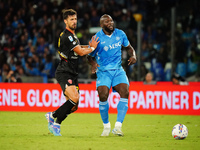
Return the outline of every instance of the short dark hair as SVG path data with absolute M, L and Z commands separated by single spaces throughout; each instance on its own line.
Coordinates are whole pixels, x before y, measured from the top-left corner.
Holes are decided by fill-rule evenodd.
M 68 16 L 77 15 L 77 12 L 75 10 L 71 9 L 64 9 L 62 10 L 63 16 L 63 20 L 68 18 Z

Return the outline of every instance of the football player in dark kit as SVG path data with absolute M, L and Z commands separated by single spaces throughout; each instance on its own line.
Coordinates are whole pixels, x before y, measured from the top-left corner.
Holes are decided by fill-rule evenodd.
M 79 90 L 77 76 L 78 78 L 78 60 L 79 56 L 83 56 L 88 54 L 95 50 L 98 44 L 99 43 L 98 38 L 94 37 L 92 39 L 89 43 L 89 46 L 81 46 L 78 39 L 75 34 L 75 30 L 77 25 L 77 14 L 75 10 L 71 9 L 65 9 L 61 12 L 63 13 L 63 17 L 66 28 L 60 35 L 58 42 L 58 52 L 60 56 L 61 60 L 57 68 L 55 76 L 62 89 L 66 99 L 66 102 L 55 111 L 53 112 L 49 112 L 45 115 L 48 122 L 48 130 L 56 136 L 61 136 L 60 131 L 60 125 L 63 120 L 71 113 L 77 110 L 78 106 L 79 96 Z

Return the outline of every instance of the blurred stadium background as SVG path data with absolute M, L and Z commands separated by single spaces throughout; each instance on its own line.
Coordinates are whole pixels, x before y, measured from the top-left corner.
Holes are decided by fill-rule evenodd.
M 59 61 L 57 51 L 57 40 L 60 33 L 65 27 L 62 18 L 61 11 L 65 8 L 74 8 L 78 13 L 78 26 L 76 33 L 82 45 L 88 44 L 91 37 L 95 32 L 99 30 L 99 19 L 101 15 L 106 13 L 111 15 L 115 22 L 116 27 L 125 31 L 130 41 L 137 53 L 140 51 L 140 64 L 136 64 L 131 66 L 127 66 L 127 62 L 128 56 L 126 51 L 122 50 L 123 64 L 130 81 L 143 81 L 146 74 L 149 71 L 153 72 L 155 81 L 170 81 L 172 73 L 176 72 L 187 79 L 187 81 L 200 81 L 200 29 L 200 0 L 108 0 L 20 0 L 0 0 L 0 82 L 5 82 L 7 75 L 16 78 L 17 82 L 57 83 L 54 77 L 55 69 Z M 79 76 L 80 82 L 87 82 L 95 80 L 95 76 L 90 73 L 90 67 L 87 63 L 86 57 L 81 57 L 79 67 L 80 72 Z M 138 49 L 137 26 L 138 24 L 133 15 L 138 13 L 142 15 L 141 28 L 141 45 Z
M 200 146 L 200 132 L 199 128 L 200 124 L 200 90 L 199 92 L 200 79 L 200 0 L 0 0 L 0 115 L 0 143 L 1 149 L 30 150 L 34 149 L 43 150 L 48 148 L 57 149 L 92 150 L 105 149 L 114 150 L 137 149 L 144 150 L 148 149 L 155 150 L 161 149 L 166 150 L 183 149 L 184 150 L 192 149 L 197 150 Z M 111 138 L 102 138 L 99 136 L 102 131 L 102 126 L 100 116 L 98 112 L 98 96 L 95 87 L 95 80 L 96 76 L 91 74 L 90 67 L 87 63 L 86 57 L 81 57 L 79 66 L 80 96 L 78 113 L 73 114 L 73 117 L 69 117 L 67 121 L 63 122 L 62 129 L 63 141 L 59 138 L 54 138 L 48 132 L 46 119 L 43 117 L 46 112 L 54 110 L 66 100 L 63 95 L 59 85 L 49 83 L 56 83 L 54 76 L 55 70 L 60 60 L 56 51 L 59 33 L 65 28 L 62 17 L 61 12 L 63 8 L 74 8 L 78 13 L 78 26 L 76 33 L 82 45 L 88 44 L 90 39 L 99 29 L 99 20 L 100 16 L 106 13 L 111 15 L 115 22 L 116 27 L 125 31 L 132 45 L 135 49 L 137 53 L 140 53 L 139 63 L 131 66 L 127 66 L 128 55 L 126 51 L 122 49 L 123 65 L 130 81 L 143 81 L 146 74 L 149 71 L 153 72 L 155 81 L 161 81 L 154 85 L 145 85 L 141 82 L 130 82 L 129 112 L 126 116 L 123 129 L 126 136 L 122 138 L 110 135 Z M 183 123 L 189 128 L 189 135 L 186 140 L 176 141 L 171 135 L 172 126 L 179 123 Z M 116 116 L 116 109 L 119 96 L 111 93 L 109 98 L 110 108 L 110 119 L 114 126 Z M 170 82 L 162 82 L 171 80 L 171 76 L 174 72 L 178 73 L 188 81 L 192 81 L 189 86 L 178 86 L 174 85 Z M 133 18 L 134 14 L 142 14 L 142 19 L 140 24 Z M 2 82 L 11 82 L 11 78 L 17 82 L 29 83 L 31 84 L 8 84 Z M 139 24 L 141 37 L 138 40 L 138 28 Z M 5 78 L 9 76 L 9 81 Z

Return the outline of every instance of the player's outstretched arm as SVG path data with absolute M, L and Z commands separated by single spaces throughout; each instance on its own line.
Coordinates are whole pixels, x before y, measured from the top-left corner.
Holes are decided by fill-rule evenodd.
M 93 36 L 89 44 L 90 45 L 90 49 L 89 47 L 85 48 L 82 48 L 81 45 L 77 45 L 73 50 L 75 52 L 80 56 L 83 56 L 88 54 L 95 50 L 98 44 L 99 43 L 98 38 L 97 39 L 95 35 L 94 38 Z
M 82 49 L 83 48 L 89 48 L 89 45 L 80 45 Z

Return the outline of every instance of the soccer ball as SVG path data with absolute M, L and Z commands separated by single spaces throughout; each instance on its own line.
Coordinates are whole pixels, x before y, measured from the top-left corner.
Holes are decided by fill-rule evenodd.
M 182 124 L 178 124 L 174 126 L 172 130 L 172 136 L 176 139 L 185 139 L 188 135 L 188 130 L 186 126 Z

